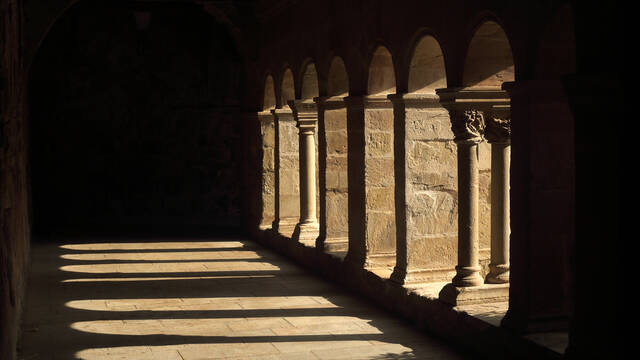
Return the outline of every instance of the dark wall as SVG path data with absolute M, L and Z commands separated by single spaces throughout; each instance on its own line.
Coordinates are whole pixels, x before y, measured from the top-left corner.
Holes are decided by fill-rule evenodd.
M 23 43 L 21 30 L 23 25 L 22 2 L 18 0 L 0 0 L 0 359 L 14 359 L 21 310 L 24 303 L 24 291 L 26 283 L 26 270 L 29 256 L 30 227 L 28 205 L 27 150 L 24 63 L 22 52 Z
M 240 225 L 242 213 L 242 130 L 238 115 L 238 106 L 242 83 L 240 60 L 225 29 L 210 16 L 194 6 L 176 4 L 136 6 L 89 2 L 81 2 L 69 11 L 49 32 L 31 67 L 29 86 L 32 142 L 30 163 L 33 176 L 33 208 L 36 231 L 95 229 L 138 229 L 143 231 L 205 226 L 230 228 Z

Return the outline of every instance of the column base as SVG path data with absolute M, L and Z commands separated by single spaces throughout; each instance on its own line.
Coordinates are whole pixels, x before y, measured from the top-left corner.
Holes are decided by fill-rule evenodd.
M 423 283 L 444 282 L 452 278 L 455 274 L 455 269 L 412 269 L 414 268 L 406 269 L 396 266 L 390 278 L 390 280 L 401 285 L 413 285 Z
M 316 221 L 311 223 L 298 223 L 292 236 L 293 240 L 294 240 L 303 244 L 310 247 L 316 247 L 316 241 L 319 235 L 319 225 Z
M 292 217 L 288 218 L 277 219 L 274 223 L 273 230 L 285 237 L 292 237 L 299 219 Z
M 439 299 L 448 304 L 455 306 L 496 302 L 506 302 L 509 298 L 509 284 L 484 284 L 479 286 L 465 287 L 458 287 L 449 282 L 440 292 Z
M 509 269 L 509 265 L 498 265 L 490 264 L 489 267 L 490 270 L 486 277 L 485 283 L 490 284 L 502 284 L 509 283 L 510 275 Z

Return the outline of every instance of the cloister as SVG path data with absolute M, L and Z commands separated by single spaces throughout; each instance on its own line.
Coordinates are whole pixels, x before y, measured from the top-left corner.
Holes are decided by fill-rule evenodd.
M 456 358 L 446 345 L 477 358 L 599 358 L 622 348 L 620 339 L 610 333 L 617 319 L 616 300 L 592 295 L 598 286 L 619 286 L 606 272 L 621 261 L 618 252 L 602 243 L 619 240 L 619 124 L 620 106 L 607 106 L 622 98 L 618 65 L 623 49 L 613 38 L 620 25 L 618 2 L 388 1 L 131 1 L 119 2 L 58 0 L 50 3 L 2 0 L 2 17 L 8 40 L 2 46 L 2 137 L 2 215 L 2 360 L 31 354 L 15 352 L 23 307 L 27 310 L 23 336 L 27 345 L 50 340 L 29 334 L 30 322 L 60 320 L 90 311 L 116 312 L 126 326 L 126 302 L 113 284 L 95 288 L 106 300 L 104 308 L 87 298 L 89 291 L 69 283 L 88 281 L 141 281 L 133 273 L 153 273 L 156 280 L 174 280 L 175 288 L 194 297 L 177 300 L 160 287 L 147 288 L 156 296 L 170 299 L 159 305 L 135 305 L 141 315 L 176 320 L 171 313 L 155 315 L 154 311 L 181 311 L 209 291 L 208 279 L 222 296 L 209 295 L 204 310 L 241 317 L 254 290 L 257 301 L 279 306 L 290 332 L 295 306 L 332 308 L 309 312 L 316 317 L 344 306 L 344 314 L 354 316 L 346 333 L 334 334 L 333 342 L 352 341 L 355 350 L 375 343 L 387 356 L 362 358 Z M 207 340 L 224 343 L 249 342 L 260 353 L 284 359 L 289 341 L 309 341 L 315 358 L 343 358 L 349 352 L 314 348 L 327 334 L 277 333 L 287 339 L 247 332 L 231 340 L 224 330 L 194 326 L 216 333 Z M 351 301 L 312 279 L 308 288 L 281 284 L 302 275 L 285 261 L 293 262 L 378 309 L 350 315 Z M 386 323 L 381 309 L 448 344 L 430 343 L 399 355 L 415 336 L 371 325 Z M 167 244 L 153 240 L 103 240 L 111 228 L 145 232 L 152 228 L 164 235 L 179 229 Z M 33 286 L 46 288 L 60 308 L 50 320 L 39 320 L 39 308 L 49 306 Z M 87 320 L 69 325 L 74 331 L 109 334 L 114 347 L 123 339 Z M 99 352 L 71 346 L 60 357 L 94 358 Z M 162 338 L 158 343 L 185 359 L 190 350 L 176 347 L 181 340 Z M 221 281 L 236 270 L 249 274 L 242 280 Z M 144 298 L 138 285 L 124 284 L 120 288 Z M 44 282 L 45 274 L 61 284 L 62 292 Z M 157 358 L 152 346 L 141 351 L 141 358 Z M 205 230 L 189 244 L 187 233 L 196 228 Z M 253 242 L 285 257 L 286 261 L 254 246 Z M 301 347 L 292 346 L 291 359 L 303 354 Z M 216 254 L 237 250 L 228 260 Z M 225 296 L 236 296 L 234 303 L 220 302 Z M 30 260 L 31 238 L 38 243 Z M 27 289 L 29 266 L 34 279 Z M 280 314 L 267 309 L 258 316 Z M 593 315 L 598 308 L 611 315 Z M 30 311 L 26 300 L 39 305 Z M 176 323 L 174 330 L 192 326 Z M 363 324 L 368 315 L 378 320 Z

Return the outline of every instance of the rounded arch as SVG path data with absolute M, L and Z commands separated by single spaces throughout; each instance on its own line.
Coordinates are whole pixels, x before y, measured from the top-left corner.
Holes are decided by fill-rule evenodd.
M 408 92 L 414 93 L 434 94 L 436 89 L 447 87 L 445 62 L 443 53 L 439 43 L 432 35 L 423 35 L 415 46 L 409 67 Z
M 347 96 L 349 91 L 349 79 L 347 71 L 345 64 L 343 60 L 340 56 L 334 56 L 331 62 L 328 74 L 327 94 L 330 96 Z
M 510 81 L 514 81 L 515 68 L 512 50 L 507 36 L 501 25 L 492 20 L 486 20 L 477 27 L 469 43 L 464 64 L 462 82 L 463 86 L 480 86 L 499 87 L 503 82 Z
M 560 8 L 544 30 L 540 40 L 536 64 L 536 74 L 538 78 L 549 79 L 557 79 L 569 74 L 574 73 L 576 68 L 576 49 L 573 16 L 570 6 L 567 5 Z
M 288 106 L 288 100 L 295 100 L 295 86 L 293 73 L 291 69 L 287 67 L 284 72 L 282 77 L 281 88 L 281 97 L 280 95 L 281 102 L 281 106 L 284 107 Z
M 369 66 L 367 86 L 367 95 L 386 95 L 395 93 L 396 89 L 396 85 L 395 70 L 392 55 L 386 47 L 379 45 L 373 53 Z
M 273 77 L 269 74 L 266 78 L 264 84 L 264 91 L 262 111 L 266 111 L 275 108 L 276 104 L 275 85 Z
M 309 100 L 319 96 L 318 75 L 315 64 L 310 60 L 303 68 L 301 79 L 301 100 Z

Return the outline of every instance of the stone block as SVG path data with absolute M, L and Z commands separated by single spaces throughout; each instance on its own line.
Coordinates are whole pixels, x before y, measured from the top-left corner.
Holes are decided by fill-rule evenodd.
M 368 158 L 365 162 L 365 167 L 366 177 L 365 184 L 369 187 L 378 187 L 393 186 L 394 182 L 394 158 Z
M 440 189 L 455 190 L 457 187 L 457 155 L 456 146 L 453 142 L 419 141 L 407 141 L 407 175 L 408 181 L 418 189 Z
M 477 304 L 481 303 L 502 302 L 508 301 L 509 289 L 509 284 L 484 284 L 479 286 L 469 287 L 457 287 L 452 284 L 447 284 L 441 291 L 439 297 L 441 301 L 455 306 Z
M 365 109 L 365 128 L 369 130 L 380 131 L 392 131 L 393 129 L 394 120 L 393 109 Z
M 368 253 L 383 252 L 391 252 L 395 251 L 395 237 L 396 233 L 395 224 L 395 215 L 391 213 L 376 212 L 368 211 L 366 217 L 366 245 Z
M 444 268 L 453 269 L 457 264 L 457 233 L 444 233 L 442 234 L 436 234 L 429 236 L 418 236 L 414 234 L 409 240 L 407 259 L 411 267 L 434 269 Z
M 348 187 L 348 175 L 346 170 L 326 170 L 326 186 L 327 190 L 334 191 L 347 191 Z
M 348 142 L 346 130 L 345 132 L 339 132 L 335 131 L 333 132 L 327 132 L 326 136 L 327 146 L 327 154 L 347 154 L 348 146 Z
M 325 131 L 330 131 L 343 130 L 346 132 L 347 125 L 346 116 L 346 109 L 336 109 L 332 110 L 326 110 L 324 114 Z
M 326 198 L 327 210 L 326 208 L 327 237 L 346 237 L 348 233 L 348 195 L 345 193 L 329 193 Z
M 431 235 L 457 232 L 457 220 L 458 204 L 457 197 L 453 194 L 447 192 L 435 191 L 421 191 L 413 194 L 409 200 L 407 208 L 407 220 L 410 231 L 417 236 Z
M 479 182 L 479 234 L 480 248 L 490 248 L 491 226 L 491 175 L 490 170 L 480 171 Z
M 368 132 L 366 138 L 366 156 L 369 157 L 389 156 L 393 155 L 393 134 L 389 132 Z
M 284 170 L 293 170 L 297 171 L 299 167 L 299 158 L 297 154 L 291 155 L 287 155 L 281 154 L 280 161 L 280 167 L 281 171 Z
M 444 109 L 406 109 L 405 124 L 406 138 L 416 140 L 452 140 L 454 136 L 451 130 L 451 124 L 448 112 Z
M 393 211 L 394 207 L 394 189 L 385 187 L 386 188 L 366 188 L 366 207 L 368 210 L 385 211 Z

